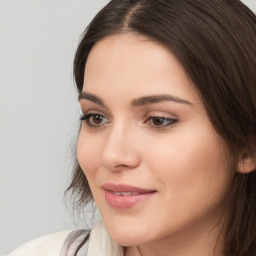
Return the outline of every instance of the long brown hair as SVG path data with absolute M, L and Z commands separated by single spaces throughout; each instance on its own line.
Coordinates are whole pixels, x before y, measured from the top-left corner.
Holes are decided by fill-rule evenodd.
M 256 148 L 256 16 L 243 4 L 238 0 L 112 0 L 94 18 L 84 33 L 77 50 L 74 62 L 74 76 L 78 91 L 81 92 L 83 86 L 84 70 L 88 55 L 96 42 L 109 35 L 129 32 L 143 35 L 168 47 L 172 53 L 176 56 L 193 82 L 201 98 L 212 124 L 223 139 L 228 147 L 234 163 L 234 175 L 233 186 L 228 197 L 230 210 L 224 230 L 225 244 L 224 255 L 229 256 L 249 256 L 256 255 L 256 171 L 246 174 L 239 174 L 236 169 L 239 156 L 243 151 L 254 159 Z M 75 197 L 76 201 L 79 205 L 85 205 L 92 200 L 90 189 L 85 176 L 77 161 L 72 181 L 68 189 Z

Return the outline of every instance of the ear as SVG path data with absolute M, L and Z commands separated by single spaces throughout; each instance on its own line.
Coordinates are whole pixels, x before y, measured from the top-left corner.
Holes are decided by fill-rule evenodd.
M 239 159 L 238 164 L 238 172 L 244 174 L 252 172 L 252 171 L 256 170 L 256 157 L 251 155 L 247 153 L 243 153 Z

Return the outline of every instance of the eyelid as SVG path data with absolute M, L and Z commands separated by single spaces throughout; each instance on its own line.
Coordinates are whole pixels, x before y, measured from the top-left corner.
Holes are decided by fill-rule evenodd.
M 107 106 L 103 104 L 104 105 L 99 104 L 96 102 L 86 99 L 82 99 L 77 103 L 82 107 L 80 108 L 84 111 L 85 110 L 91 109 L 93 110 L 97 110 L 101 111 L 101 110 L 105 112 L 105 111 L 108 112 L 110 111 Z
M 80 115 L 86 115 L 88 113 L 96 113 L 110 118 L 112 117 L 110 111 L 106 108 L 102 106 L 98 105 L 93 102 L 86 100 L 79 102 L 80 108 L 80 112 L 79 110 Z
M 171 113 L 170 113 L 163 111 L 151 111 L 147 113 L 146 113 L 144 118 L 147 119 L 145 118 L 154 117 L 160 117 L 174 119 L 178 119 L 178 116 Z
M 80 109 L 79 111 L 80 117 L 83 116 L 90 114 L 96 114 L 101 115 L 105 117 L 107 117 L 107 115 L 101 110 L 97 108 L 86 106 L 80 105 Z
M 163 129 L 167 129 L 173 126 L 179 121 L 177 116 L 175 116 L 172 114 L 164 112 L 153 111 L 148 113 L 147 113 L 145 117 L 145 121 L 143 123 L 148 125 L 154 129 L 159 129 L 157 130 Z M 154 122 L 154 118 L 156 122 L 157 119 L 164 119 L 162 120 L 168 123 L 162 125 L 161 124 L 157 125 L 152 122 Z

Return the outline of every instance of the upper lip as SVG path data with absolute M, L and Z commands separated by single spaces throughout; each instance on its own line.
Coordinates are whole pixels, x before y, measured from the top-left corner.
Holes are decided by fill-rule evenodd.
M 102 187 L 103 189 L 108 190 L 114 192 L 130 192 L 145 193 L 154 192 L 157 190 L 150 189 L 146 189 L 133 186 L 125 184 L 121 184 L 105 183 L 107 184 L 103 184 Z

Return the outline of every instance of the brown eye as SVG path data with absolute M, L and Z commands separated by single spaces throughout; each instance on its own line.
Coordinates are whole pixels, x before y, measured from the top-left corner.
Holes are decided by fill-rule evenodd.
M 85 121 L 88 126 L 92 127 L 96 127 L 101 126 L 105 124 L 110 122 L 109 119 L 108 119 L 102 115 L 98 114 L 94 114 L 92 113 L 81 117 L 80 119 L 81 121 Z
M 147 124 L 148 123 L 152 126 L 158 128 L 162 128 L 173 125 L 175 123 L 179 120 L 175 119 L 163 117 L 160 117 L 156 116 L 155 117 L 151 117 L 147 120 Z
M 164 124 L 166 120 L 165 119 L 167 118 L 159 117 L 153 117 L 152 119 L 152 123 L 156 126 L 160 126 L 164 125 Z
M 90 117 L 89 120 L 90 121 L 94 124 L 97 124 L 98 125 L 102 123 L 104 119 L 104 117 L 100 115 L 94 115 Z

